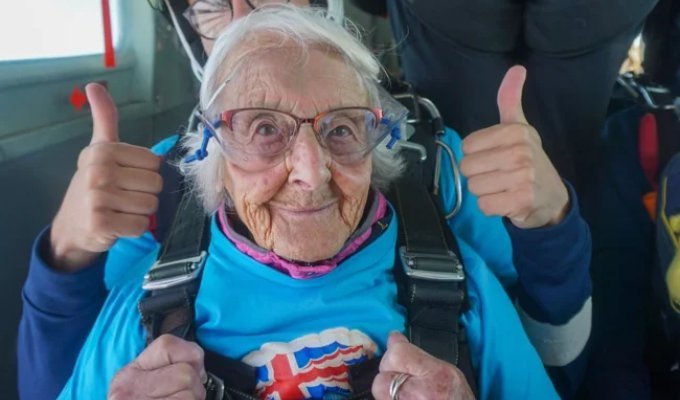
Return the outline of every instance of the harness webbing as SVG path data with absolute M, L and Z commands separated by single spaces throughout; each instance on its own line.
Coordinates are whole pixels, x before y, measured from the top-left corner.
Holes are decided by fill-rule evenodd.
M 171 228 L 161 247 L 158 259 L 145 277 L 144 288 L 149 294 L 138 305 L 143 324 L 147 330 L 147 343 L 164 333 L 170 333 L 189 340 L 194 340 L 194 302 L 199 288 L 203 264 L 206 255 L 205 251 L 209 240 L 209 220 L 205 215 L 197 198 L 191 193 L 187 191 L 180 202 Z
M 409 141 L 419 144 L 425 148 L 429 157 L 423 161 L 417 151 L 402 151 L 408 165 L 405 171 L 387 195 L 397 212 L 400 229 L 397 250 L 397 259 L 401 259 L 404 268 L 394 267 L 395 277 L 399 287 L 399 302 L 407 308 L 407 332 L 410 342 L 434 356 L 457 366 L 464 374 L 476 396 L 476 377 L 471 361 L 464 328 L 459 323 L 460 314 L 467 308 L 467 296 L 464 271 L 460 258 L 460 252 L 456 239 L 446 224 L 439 198 L 428 189 L 435 171 L 435 143 L 444 133 L 442 120 L 436 111 L 432 112 L 430 102 L 426 108 L 411 89 L 407 87 L 408 94 L 399 96 L 404 104 L 410 109 L 411 123 L 416 129 Z
M 395 267 L 395 274 L 399 287 L 400 303 L 407 308 L 408 327 L 407 334 L 410 342 L 421 348 L 428 353 L 457 366 L 468 364 L 467 360 L 461 362 L 461 343 L 464 339 L 464 331 L 458 320 L 466 299 L 465 281 L 462 265 L 458 258 L 459 251 L 453 235 L 446 235 L 450 230 L 444 226 L 433 200 L 422 183 L 416 182 L 415 174 L 408 174 L 395 185 L 393 204 L 398 214 L 398 219 L 401 229 L 397 256 L 402 260 L 403 268 Z

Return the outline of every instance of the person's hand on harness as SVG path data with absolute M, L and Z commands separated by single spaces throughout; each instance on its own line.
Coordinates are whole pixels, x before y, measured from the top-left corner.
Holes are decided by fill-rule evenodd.
M 137 400 L 169 398 L 178 399 L 205 399 L 206 393 L 203 384 L 208 378 L 204 366 L 204 352 L 198 344 L 184 340 L 172 335 L 167 334 L 159 337 L 155 340 L 134 360 L 115 375 L 110 385 L 107 398 L 111 400 L 133 399 Z
M 526 78 L 526 70 L 519 65 L 508 70 L 499 88 L 497 100 L 500 117 L 500 124 L 473 132 L 463 140 L 464 157 L 461 163 L 461 171 L 468 179 L 468 189 L 478 197 L 478 206 L 487 215 L 497 215 L 506 217 L 518 228 L 533 228 L 557 224 L 562 221 L 569 209 L 569 197 L 567 189 L 542 147 L 539 134 L 527 121 L 524 115 L 521 102 L 523 86 Z
M 463 400 L 475 398 L 462 372 L 455 366 L 434 357 L 408 342 L 407 338 L 399 333 L 392 333 L 388 340 L 387 349 L 381 361 L 378 374 L 374 380 L 372 387 L 372 395 L 377 400 L 413 400 L 417 399 L 440 400 L 458 399 Z
M 157 195 L 162 189 L 162 179 L 159 173 L 161 159 L 146 148 L 119 142 L 117 111 L 112 99 L 104 87 L 97 84 L 88 84 L 86 90 L 93 117 L 93 132 L 91 142 L 79 155 L 77 170 L 70 183 L 62 204 L 52 224 L 50 235 L 50 264 L 55 268 L 66 271 L 75 271 L 88 265 L 100 254 L 109 250 L 119 237 L 137 237 L 143 234 L 149 225 L 149 215 L 155 213 L 158 205 Z

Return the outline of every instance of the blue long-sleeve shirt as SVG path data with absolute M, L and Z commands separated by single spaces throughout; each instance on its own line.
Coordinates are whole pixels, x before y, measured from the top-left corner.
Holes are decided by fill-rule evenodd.
M 24 308 L 19 333 L 18 351 L 19 373 L 19 391 L 22 398 L 53 398 L 58 394 L 70 375 L 79 351 L 105 300 L 106 288 L 103 277 L 105 257 L 99 258 L 94 265 L 74 274 L 62 274 L 50 269 L 43 256 L 49 232 L 45 230 L 36 240 L 33 250 L 28 278 L 23 291 Z M 588 271 L 590 256 L 590 238 L 587 226 L 580 217 L 576 197 L 570 187 L 571 208 L 565 219 L 558 226 L 526 230 L 518 229 L 506 222 L 507 235 L 512 244 L 516 275 L 507 271 L 493 270 L 499 279 L 516 293 L 517 304 L 527 332 L 535 329 L 540 335 L 550 335 L 551 329 L 567 328 L 584 313 L 590 294 Z M 575 345 L 575 355 L 548 355 L 548 368 L 558 389 L 563 395 L 572 393 L 582 374 L 584 357 L 583 346 Z M 465 238 L 468 243 L 475 243 L 482 249 L 486 246 L 494 246 L 494 233 L 490 233 L 486 241 L 479 237 Z M 465 220 L 449 223 L 455 231 L 465 230 Z M 453 137 L 453 148 L 459 151 L 459 139 Z M 471 196 L 467 195 L 463 201 L 476 202 Z M 443 197 L 446 204 L 447 188 L 443 186 Z M 542 357 L 541 343 L 534 343 Z M 485 234 L 469 230 L 472 236 Z M 493 269 L 494 260 L 488 260 L 489 266 Z M 156 245 L 147 237 L 148 246 Z

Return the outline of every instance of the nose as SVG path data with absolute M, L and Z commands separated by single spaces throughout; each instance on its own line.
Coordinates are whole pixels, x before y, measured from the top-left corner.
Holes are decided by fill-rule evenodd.
M 232 0 L 232 9 L 233 15 L 232 19 L 235 20 L 245 16 L 250 13 L 252 9 L 246 0 Z
M 291 149 L 286 157 L 286 163 L 289 171 L 288 182 L 298 186 L 305 190 L 313 191 L 321 187 L 329 182 L 331 178 L 331 173 L 330 169 L 331 161 L 331 157 L 328 151 L 322 147 L 317 139 L 316 135 L 310 125 L 304 124 L 300 128 Z

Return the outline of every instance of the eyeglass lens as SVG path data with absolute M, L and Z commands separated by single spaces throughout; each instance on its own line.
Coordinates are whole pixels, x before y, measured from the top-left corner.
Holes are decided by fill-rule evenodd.
M 231 1 L 225 0 L 198 0 L 187 9 L 184 15 L 190 23 L 193 29 L 200 35 L 208 39 L 216 39 L 219 35 L 233 19 L 233 10 Z M 251 9 L 256 9 L 267 5 L 288 3 L 291 0 L 246 0 L 246 2 Z
M 231 117 L 231 129 L 225 127 L 219 130 L 219 139 L 226 153 L 235 161 L 257 168 L 260 164 L 278 161 L 290 146 L 300 128 L 298 119 L 286 113 L 273 110 L 259 109 L 245 109 L 234 112 Z M 345 164 L 357 162 L 365 156 L 380 139 L 377 127 L 378 122 L 374 111 L 362 108 L 345 108 L 321 114 L 314 119 L 313 128 L 323 147 L 327 149 L 336 161 Z

